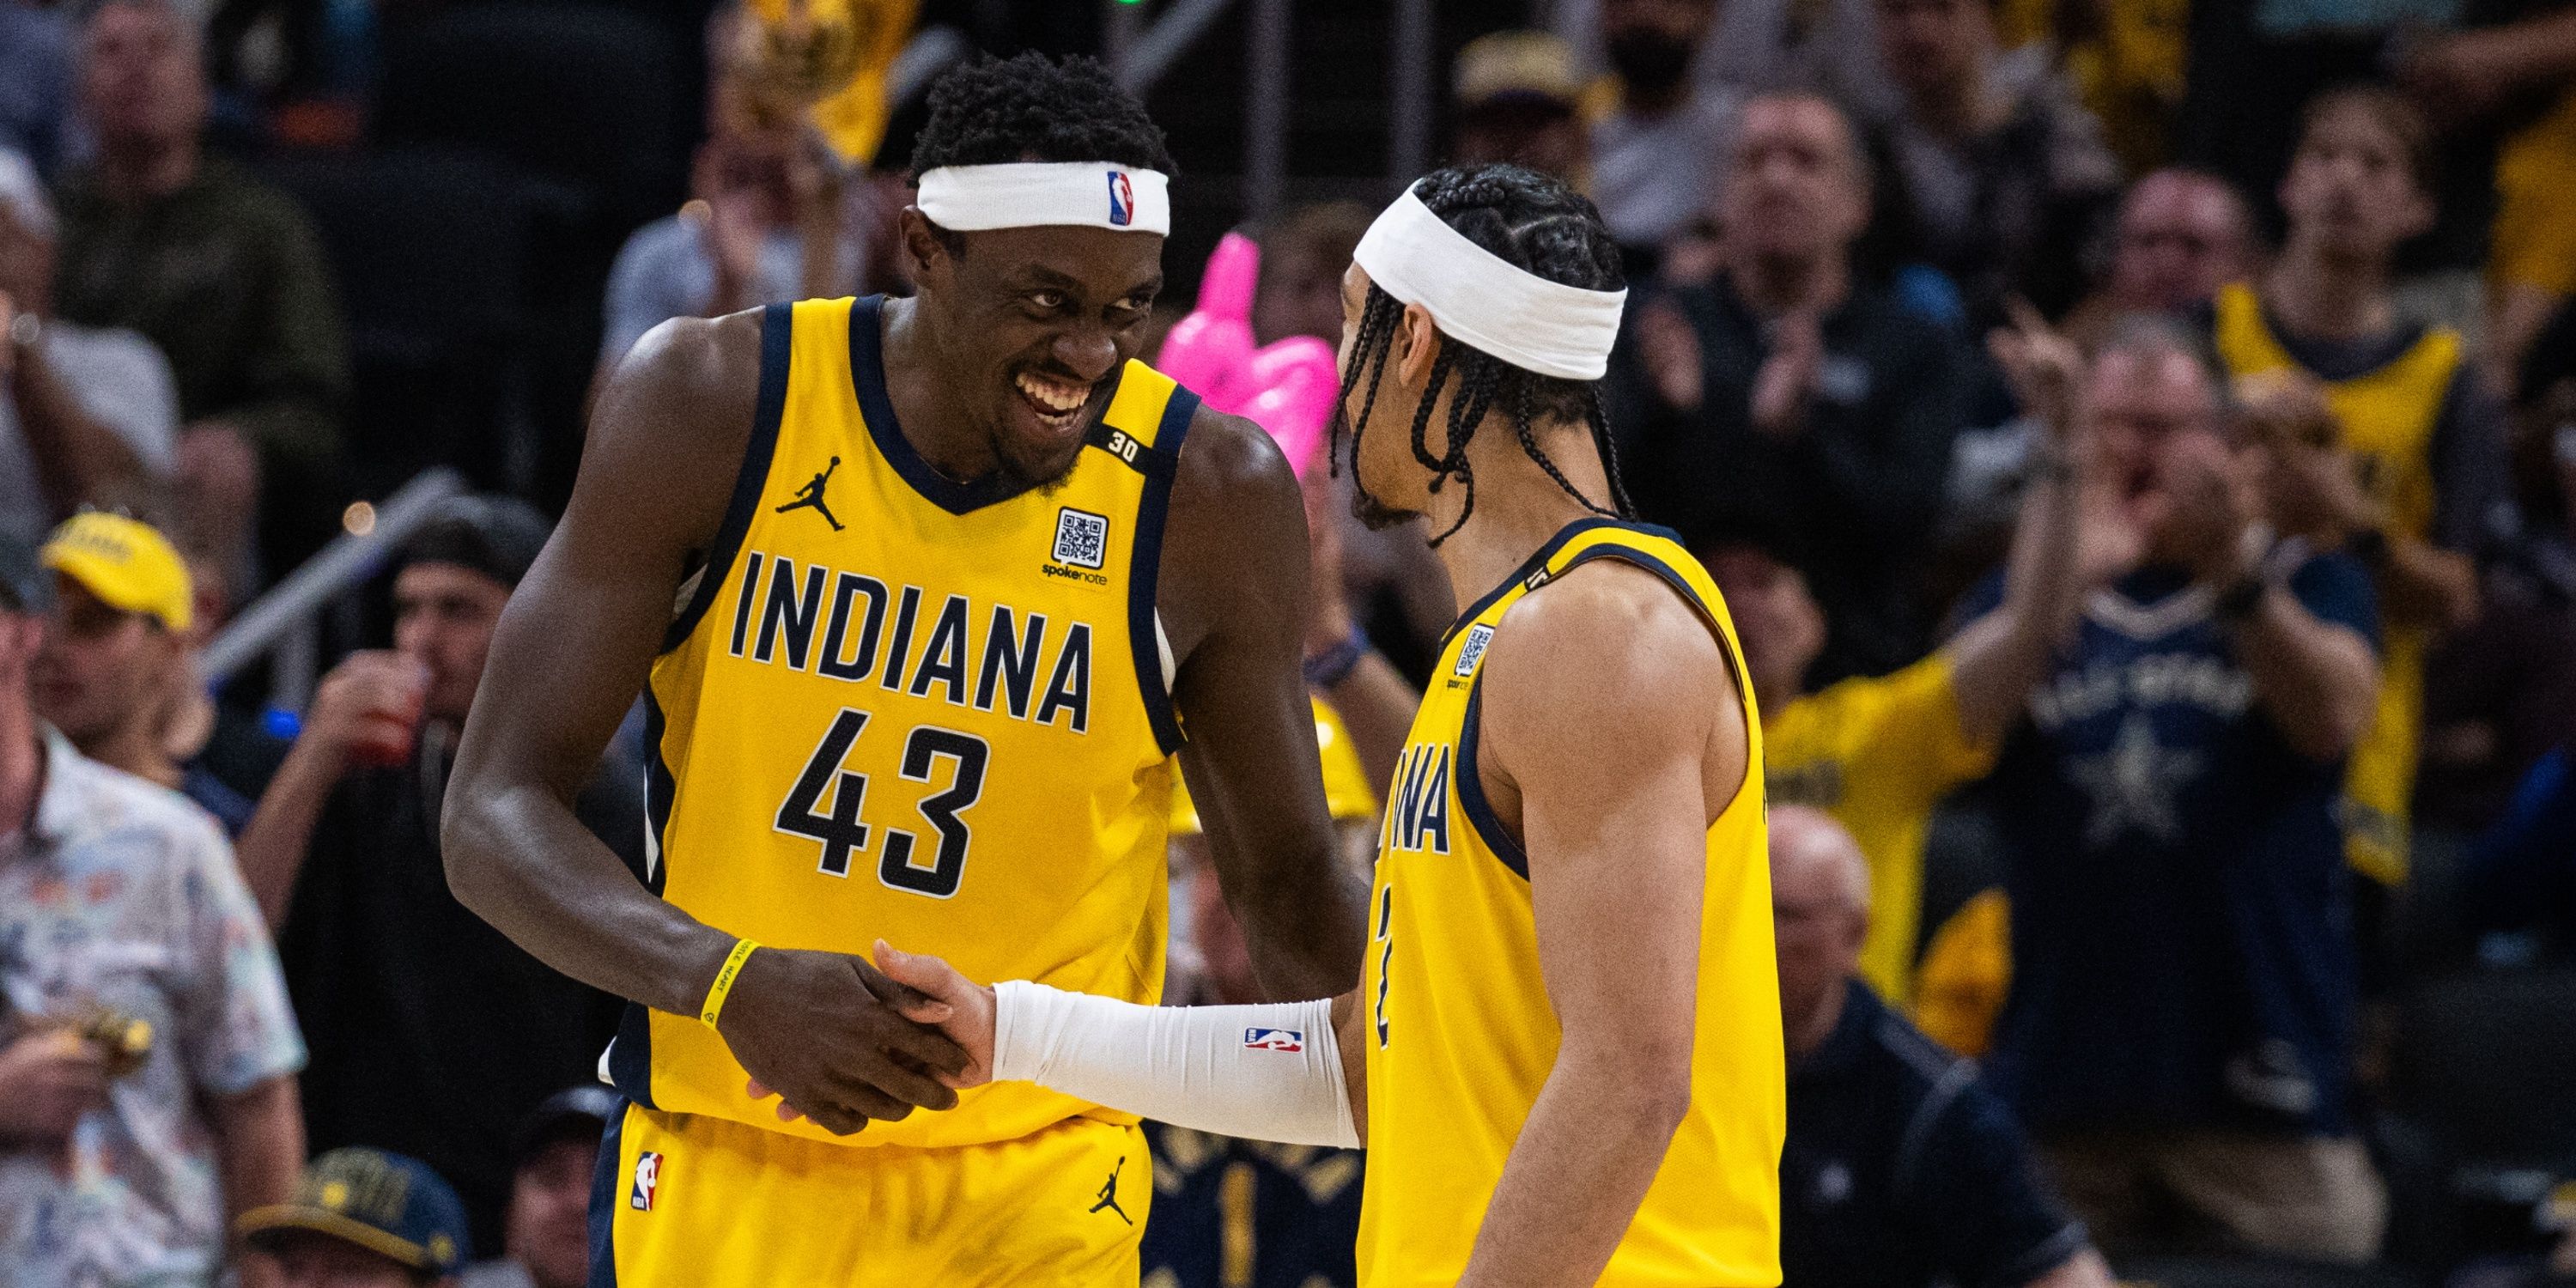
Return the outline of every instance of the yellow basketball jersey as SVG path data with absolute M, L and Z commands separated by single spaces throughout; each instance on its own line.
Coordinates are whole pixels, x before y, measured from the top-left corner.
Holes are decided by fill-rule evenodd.
M 1567 526 L 1508 582 L 1468 610 L 1449 635 L 1390 789 L 1375 880 L 1361 1003 L 1367 1007 L 1368 1159 L 1358 1251 L 1359 1282 L 1374 1288 L 1454 1283 L 1465 1266 L 1511 1147 L 1552 1068 L 1562 1034 L 1540 971 L 1525 853 L 1489 808 L 1476 770 L 1481 661 L 1500 621 L 1522 597 L 1591 558 L 1620 558 L 1663 576 L 1708 619 L 1738 676 L 1751 752 L 1745 784 L 1708 831 L 1691 1104 L 1640 1210 L 1599 1282 L 1616 1285 L 1767 1285 L 1779 1283 L 1777 1167 L 1785 1129 L 1783 1050 L 1765 836 L 1761 728 L 1723 599 L 1704 571 L 1667 532 L 1602 519 Z
M 1161 530 L 1174 465 L 1198 399 L 1146 365 L 1130 362 L 1072 472 L 1056 487 L 1016 491 L 994 479 L 962 485 L 933 472 L 901 434 L 884 388 L 877 298 L 775 305 L 765 310 L 757 424 L 720 536 L 651 673 L 648 691 L 648 886 L 709 925 L 776 947 L 867 954 L 876 938 L 944 957 L 977 982 L 1021 978 L 1147 1004 L 1159 1000 L 1166 948 L 1166 832 L 1179 731 L 1168 699 L 1154 610 Z M 722 1041 L 694 1018 L 630 1008 L 609 1062 L 617 1086 L 640 1104 L 855 1145 L 951 1146 L 1016 1138 L 1078 1113 L 1115 1116 L 1024 1082 L 965 1091 L 954 1112 L 921 1113 L 841 1139 L 805 1123 L 785 1124 L 744 1095 L 745 1076 Z
M 2364 483 L 2385 509 L 2392 532 L 2421 539 L 2430 533 L 2437 506 L 2431 444 L 2462 353 L 2460 337 L 2447 327 L 2430 327 L 2415 344 L 2385 365 L 2352 379 L 2325 383 L 2325 395 L 2343 430 L 2343 445 L 2362 460 Z M 2342 811 L 2349 859 L 2356 869 L 2388 886 L 2402 883 L 2407 870 L 2408 819 L 2418 751 L 2426 638 L 2419 628 L 2390 625 L 2381 631 L 2381 681 L 2374 724 L 2350 757 Z M 2242 283 L 2224 287 L 2216 303 L 2216 345 L 2230 374 L 2238 377 L 2292 368 L 2298 363 L 2272 332 L 2255 291 Z

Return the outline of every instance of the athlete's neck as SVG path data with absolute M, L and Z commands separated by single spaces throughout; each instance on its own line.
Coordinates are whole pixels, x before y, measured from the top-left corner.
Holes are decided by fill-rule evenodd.
M 2387 267 L 2384 260 L 2335 254 L 2310 239 L 2295 237 L 2264 281 L 2263 301 L 2275 319 L 2292 334 L 2324 340 L 2351 340 L 2384 334 L 2396 326 L 2395 302 L 2387 287 Z
M 953 391 L 942 391 L 931 324 L 914 298 L 889 298 L 882 307 L 881 352 L 887 398 L 893 408 L 899 431 L 924 461 L 942 475 L 960 483 L 980 478 L 1000 467 L 988 436 L 972 423 Z
M 1470 442 L 1469 459 L 1475 478 L 1474 504 L 1465 524 L 1436 548 L 1460 605 L 1470 604 L 1513 576 L 1531 556 L 1569 523 L 1599 514 L 1569 494 L 1522 447 L 1508 415 L 1491 411 Z M 1606 509 L 1613 504 L 1607 475 L 1586 425 L 1543 421 L 1534 427 L 1533 439 L 1579 493 Z M 1425 514 L 1426 536 L 1448 530 L 1466 508 L 1467 487 L 1453 478 L 1431 497 Z

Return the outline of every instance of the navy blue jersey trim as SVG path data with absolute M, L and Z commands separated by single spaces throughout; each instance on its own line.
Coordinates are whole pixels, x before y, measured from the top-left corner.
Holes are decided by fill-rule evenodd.
M 622 1163 L 622 1135 L 627 1109 L 621 1105 L 605 1128 L 594 1169 L 593 1185 L 588 1209 L 589 1265 L 587 1288 L 618 1288 L 613 1245 L 613 1233 L 624 1169 Z
M 1184 440 L 1202 400 L 1188 389 L 1175 386 L 1165 406 L 1150 454 L 1158 463 L 1142 467 L 1146 480 L 1138 507 L 1130 564 L 1129 633 L 1139 688 L 1156 741 L 1166 756 L 1177 752 L 1185 740 L 1162 671 L 1156 613 L 1159 567 L 1168 504 Z
M 792 304 L 773 304 L 763 308 L 759 382 L 752 431 L 726 510 L 698 575 L 700 579 L 691 599 L 666 632 L 660 651 L 666 654 L 684 642 L 724 588 L 765 489 L 783 417 L 791 365 L 793 321 Z
M 1670 540 L 1683 545 L 1680 535 L 1673 529 L 1614 518 L 1596 516 L 1576 520 L 1563 527 L 1526 560 L 1509 578 L 1491 589 L 1462 611 L 1442 638 L 1442 648 L 1462 630 L 1513 588 L 1539 573 L 1567 543 L 1587 532 L 1603 528 L 1612 528 Z
M 1526 852 L 1493 811 L 1483 789 L 1478 761 L 1482 674 L 1481 666 L 1471 683 L 1452 778 L 1464 816 L 1502 863 L 1525 882 L 1529 878 Z
M 649 1009 L 638 1003 L 628 1002 L 622 1014 L 617 1032 L 609 1048 L 607 1060 L 611 1086 L 630 1101 L 649 1109 L 659 1109 L 651 1089 L 651 1045 Z
M 649 686 L 644 693 L 644 745 L 647 751 L 644 801 L 650 845 L 648 857 L 653 860 L 649 871 L 635 871 L 638 881 L 657 897 L 663 893 L 669 858 L 665 845 L 668 820 L 676 789 L 676 779 L 665 756 L 666 718 Z
M 1469 822 L 1507 868 L 1526 881 L 1528 877 L 1527 853 L 1494 812 L 1483 789 L 1477 758 L 1480 725 L 1483 670 L 1480 663 L 1472 680 L 1458 744 L 1457 763 L 1453 773 L 1461 806 Z M 1751 693 L 1743 664 L 1719 627 L 1713 606 L 1706 604 L 1680 571 L 1656 556 L 1632 546 L 1605 544 L 1591 547 L 1571 558 L 1557 577 L 1597 558 L 1616 558 L 1636 565 L 1668 581 L 1700 616 L 1718 645 L 1739 690 Z M 1490 594 L 1459 623 L 1463 625 L 1482 613 L 1500 595 L 1535 574 L 1573 535 L 1606 525 L 1674 540 L 1669 530 L 1610 520 L 1580 520 L 1562 530 L 1510 581 Z M 1747 773 L 1759 773 L 1758 765 Z

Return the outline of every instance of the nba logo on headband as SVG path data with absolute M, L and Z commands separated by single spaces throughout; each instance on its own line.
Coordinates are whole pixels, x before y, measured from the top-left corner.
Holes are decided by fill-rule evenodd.
M 1127 174 L 1121 171 L 1111 170 L 1107 175 L 1109 202 L 1109 223 L 1120 228 L 1132 225 L 1134 206 L 1133 190 Z

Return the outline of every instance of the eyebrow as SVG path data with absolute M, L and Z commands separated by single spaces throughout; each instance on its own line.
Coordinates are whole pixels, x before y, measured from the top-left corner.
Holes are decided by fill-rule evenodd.
M 1078 296 L 1086 294 L 1087 284 L 1077 278 L 1042 264 L 1033 263 L 1026 266 L 1024 274 L 1027 284 L 1066 290 Z M 1120 298 L 1141 294 L 1158 294 L 1165 282 L 1164 276 L 1158 272 L 1150 279 L 1124 292 Z

